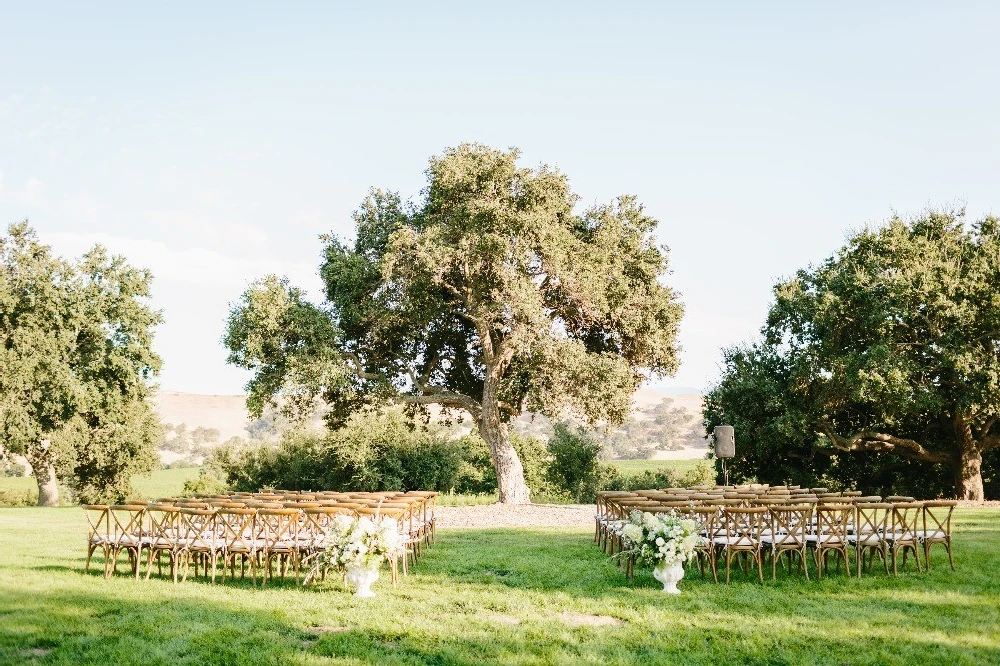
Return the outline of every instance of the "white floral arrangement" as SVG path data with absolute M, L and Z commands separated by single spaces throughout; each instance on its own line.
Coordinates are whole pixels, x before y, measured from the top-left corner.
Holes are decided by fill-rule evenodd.
M 398 531 L 398 523 L 393 519 L 377 515 L 357 518 L 344 514 L 339 514 L 333 517 L 326 541 L 326 549 L 317 556 L 310 571 L 306 577 L 306 584 L 322 571 L 330 569 L 343 570 L 349 568 L 377 569 L 383 561 L 399 555 L 404 547 L 403 537 Z
M 693 520 L 683 519 L 672 513 L 649 513 L 636 510 L 632 512 L 628 521 L 622 526 L 622 535 L 625 541 L 625 549 L 617 557 L 635 557 L 637 561 L 654 567 L 662 563 L 668 567 L 691 559 L 701 538 L 697 532 L 697 525 Z

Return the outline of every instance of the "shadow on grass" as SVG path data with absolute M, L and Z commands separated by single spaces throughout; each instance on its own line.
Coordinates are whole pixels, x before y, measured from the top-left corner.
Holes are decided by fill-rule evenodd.
M 333 581 L 303 590 L 291 579 L 253 588 L 249 578 L 213 585 L 201 577 L 175 587 L 166 576 L 136 583 L 124 571 L 104 582 L 99 564 L 83 577 L 83 557 L 74 557 L 64 566 L 17 560 L 0 572 L 0 663 L 135 664 L 286 664 L 341 663 L 369 664 L 598 663 L 642 664 L 677 663 L 819 664 L 944 663 L 951 665 L 996 663 L 1000 646 L 998 594 L 992 575 L 998 541 L 995 529 L 972 547 L 957 545 L 958 574 L 937 565 L 931 574 L 909 573 L 893 579 L 880 572 L 859 580 L 833 575 L 819 582 L 786 575 L 774 583 L 741 580 L 742 571 L 729 586 L 687 575 L 679 598 L 665 596 L 646 570 L 631 585 L 584 532 L 535 530 L 452 530 L 440 532 L 439 541 L 396 590 L 380 580 L 377 600 L 354 600 Z M 571 627 L 559 618 L 565 612 L 617 617 L 619 626 Z M 21 569 L 20 580 L 38 580 L 38 588 L 16 589 L 3 576 Z
M 734 613 L 713 619 L 723 623 L 706 627 L 701 621 L 658 625 L 640 616 L 615 627 L 569 628 L 552 618 L 526 620 L 516 626 L 498 626 L 485 616 L 439 617 L 408 605 L 396 611 L 384 602 L 372 608 L 351 602 L 336 626 L 315 626 L 321 614 L 310 608 L 295 615 L 261 600 L 252 608 L 217 600 L 172 598 L 120 599 L 113 594 L 52 592 L 28 595 L 0 594 L 0 662 L 7 664 L 32 663 L 113 664 L 170 664 L 239 665 L 325 663 L 325 658 L 336 658 L 340 664 L 465 664 L 616 663 L 626 664 L 699 663 L 789 664 L 794 663 L 995 663 L 996 652 L 992 648 L 963 646 L 938 639 L 897 632 L 896 636 L 831 634 L 829 625 L 787 626 L 772 634 L 757 632 L 752 625 L 763 620 L 756 618 L 739 623 Z

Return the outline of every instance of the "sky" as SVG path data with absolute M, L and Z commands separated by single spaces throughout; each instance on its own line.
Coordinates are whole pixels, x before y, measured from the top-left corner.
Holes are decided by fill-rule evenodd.
M 41 1 L 0 5 L 0 225 L 27 219 L 59 253 L 75 257 L 97 242 L 154 272 L 153 304 L 165 314 L 155 344 L 165 363 L 159 381 L 164 390 L 212 394 L 240 393 L 248 373 L 226 365 L 221 340 L 228 307 L 252 281 L 269 273 L 282 274 L 319 300 L 319 234 L 353 235 L 351 213 L 373 185 L 418 197 L 429 157 L 466 140 L 521 149 L 524 165 L 549 164 L 565 172 L 584 206 L 635 193 L 659 223 L 657 238 L 670 248 L 671 272 L 664 281 L 679 292 L 687 310 L 681 327 L 682 364 L 675 377 L 653 380 L 653 387 L 704 390 L 718 377 L 722 348 L 754 337 L 763 322 L 775 282 L 832 254 L 853 229 L 934 207 L 965 206 L 971 219 L 1000 211 L 1000 5 L 993 3 L 468 3 L 54 3 Z

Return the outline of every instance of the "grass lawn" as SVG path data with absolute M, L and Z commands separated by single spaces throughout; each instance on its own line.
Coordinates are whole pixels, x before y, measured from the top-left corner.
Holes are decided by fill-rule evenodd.
M 699 463 L 706 462 L 704 459 L 687 459 L 683 460 L 612 460 L 605 463 L 617 468 L 620 473 L 624 475 L 636 475 L 641 474 L 646 471 L 650 471 L 654 472 L 665 469 L 674 471 L 680 474 L 693 470 Z
M 137 476 L 133 478 L 133 487 L 138 497 L 152 499 L 181 494 L 185 480 L 196 478 L 199 473 L 199 468 L 180 468 L 176 469 L 162 469 L 153 471 L 149 476 Z M 37 483 L 34 477 L 0 477 L 0 491 L 4 490 L 33 491 L 37 490 Z M 37 501 L 37 492 L 34 497 Z
M 923 664 L 976 665 L 1000 663 L 1000 586 L 996 573 L 1000 558 L 1000 512 L 993 510 L 956 511 L 956 574 L 951 571 L 941 550 L 929 575 L 909 570 L 895 579 L 879 572 L 859 580 L 837 575 L 806 583 L 794 575 L 761 585 L 737 575 L 730 585 L 712 583 L 690 573 L 678 598 L 665 596 L 647 571 L 630 584 L 592 543 L 590 533 L 578 530 L 441 530 L 436 544 L 395 591 L 384 575 L 376 585 L 377 599 L 356 601 L 333 580 L 309 590 L 279 583 L 262 590 L 240 581 L 214 586 L 199 579 L 179 585 L 160 579 L 137 582 L 123 575 L 106 582 L 98 573 L 82 574 L 86 528 L 82 509 L 0 509 L 0 663 L 7 664 L 432 664 L 697 664 L 720 663 L 777 664 Z M 572 626 L 567 614 L 613 618 L 614 626 Z

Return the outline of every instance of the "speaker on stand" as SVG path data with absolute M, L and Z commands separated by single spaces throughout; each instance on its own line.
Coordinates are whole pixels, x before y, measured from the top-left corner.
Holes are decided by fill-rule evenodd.
M 734 427 L 726 425 L 715 426 L 713 433 L 713 437 L 715 454 L 721 461 L 724 480 L 724 485 L 729 485 L 727 464 L 727 460 L 735 456 L 735 448 Z

